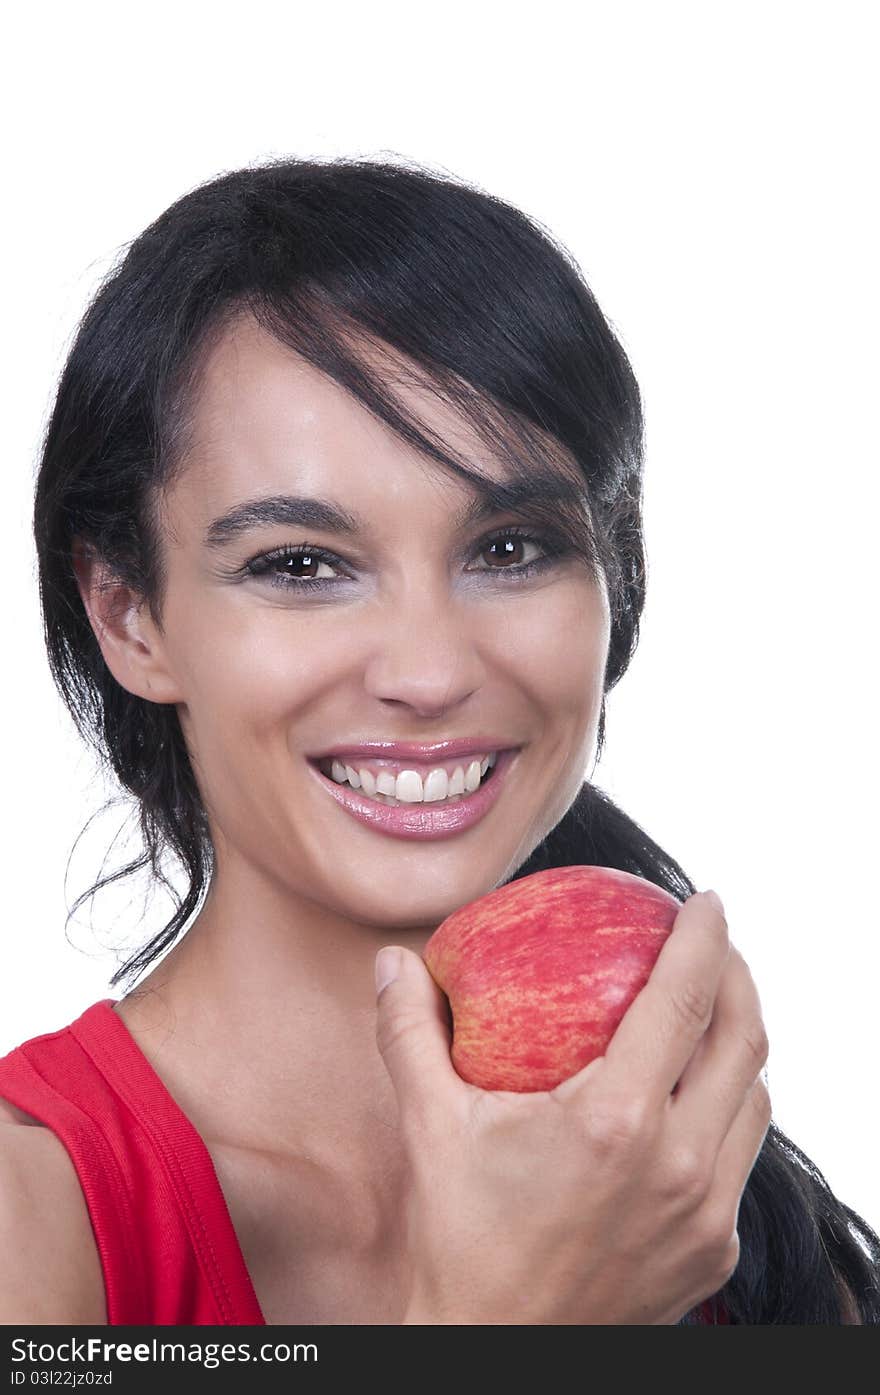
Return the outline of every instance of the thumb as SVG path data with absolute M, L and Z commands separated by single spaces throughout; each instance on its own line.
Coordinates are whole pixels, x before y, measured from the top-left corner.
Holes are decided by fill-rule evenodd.
M 388 946 L 377 952 L 375 964 L 377 994 L 377 1044 L 397 1094 L 401 1112 L 428 1114 L 446 1094 L 451 1095 L 462 1083 L 452 1064 L 450 1050 L 452 1038 L 451 1015 L 447 998 L 434 980 L 420 955 L 399 946 Z

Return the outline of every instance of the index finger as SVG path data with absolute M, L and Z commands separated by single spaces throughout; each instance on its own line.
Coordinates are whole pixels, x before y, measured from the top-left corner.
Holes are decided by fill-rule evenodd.
M 607 1084 L 623 1091 L 638 1091 L 649 1104 L 661 1105 L 674 1088 L 709 1025 L 730 948 L 727 924 L 723 913 L 706 893 L 696 893 L 683 903 L 646 984 L 624 1015 L 605 1052 L 603 1072 Z

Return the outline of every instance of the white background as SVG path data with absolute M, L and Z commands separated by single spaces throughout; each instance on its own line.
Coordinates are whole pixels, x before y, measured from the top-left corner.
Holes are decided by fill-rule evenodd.
M 649 580 L 640 649 L 609 704 L 607 752 L 594 777 L 704 888 L 715 887 L 760 990 L 771 1043 L 769 1073 L 776 1120 L 817 1163 L 840 1198 L 880 1227 L 876 1066 L 878 970 L 876 590 L 878 287 L 876 47 L 871 4 L 664 4 L 469 4 L 318 7 L 318 18 L 294 7 L 250 3 L 225 27 L 217 7 L 153 3 L 146 11 L 93 4 L 30 10 L 7 34 L 3 343 L 5 528 L 3 724 L 7 734 L 0 1001 L 0 1054 L 30 1036 L 62 1026 L 108 990 L 116 960 L 107 946 L 143 940 L 167 919 L 168 902 L 158 897 L 141 923 L 143 883 L 104 894 L 64 932 L 67 906 L 95 877 L 125 810 L 98 819 L 66 866 L 76 836 L 107 795 L 52 686 L 43 650 L 29 517 L 40 437 L 67 346 L 90 294 L 123 246 L 176 197 L 211 175 L 272 155 L 405 157 L 450 172 L 520 205 L 567 243 L 629 352 L 643 392 L 649 438 L 644 497 Z

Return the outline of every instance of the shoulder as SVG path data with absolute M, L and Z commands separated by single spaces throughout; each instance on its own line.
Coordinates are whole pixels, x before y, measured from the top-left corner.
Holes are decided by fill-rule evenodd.
M 40 1121 L 33 1116 L 18 1108 L 5 1099 L 0 1098 L 0 1124 L 10 1123 L 43 1127 Z
M 107 1317 L 102 1269 L 87 1208 L 77 1173 L 63 1144 L 52 1131 L 5 1100 L 0 1100 L 0 1251 L 8 1261 L 0 1269 L 0 1323 L 20 1323 L 106 1325 Z

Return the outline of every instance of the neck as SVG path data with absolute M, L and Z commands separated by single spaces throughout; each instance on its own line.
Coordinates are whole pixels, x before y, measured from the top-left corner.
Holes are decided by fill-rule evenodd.
M 373 962 L 382 944 L 399 943 L 421 953 L 434 927 L 403 931 L 356 924 L 317 904 L 290 898 L 289 891 L 241 877 L 215 880 L 202 911 L 173 951 L 124 998 L 118 1010 L 146 1056 L 205 1140 L 308 1158 L 333 1170 L 361 1171 L 397 1133 L 396 1098 L 375 1040 L 376 1013 Z

